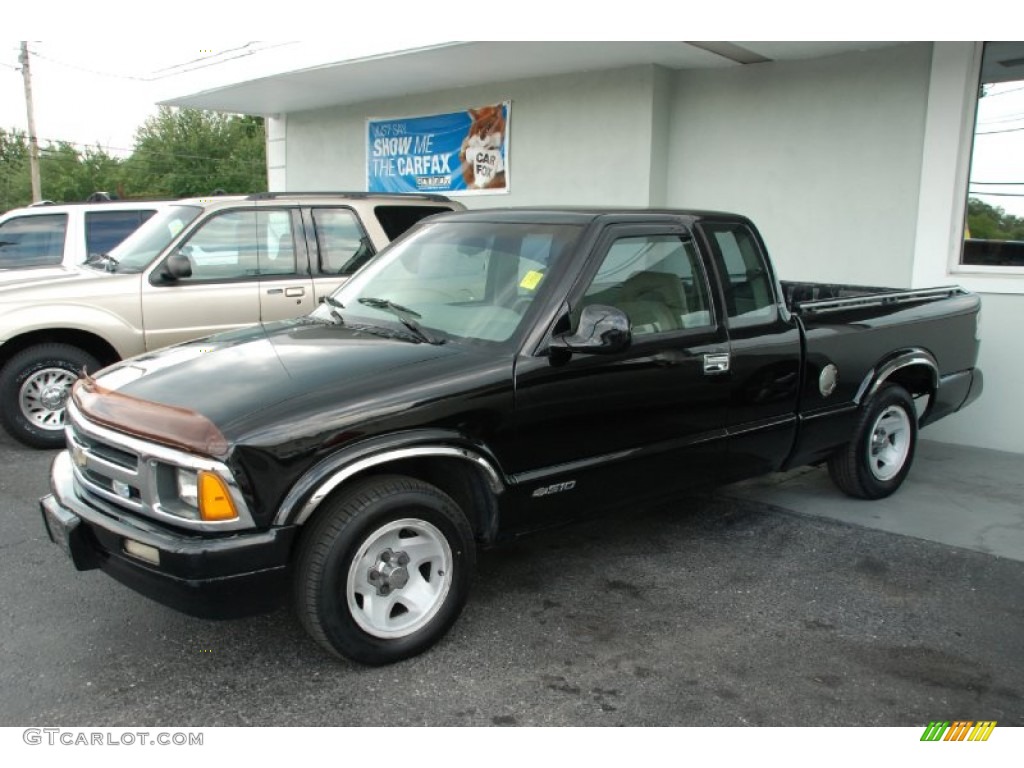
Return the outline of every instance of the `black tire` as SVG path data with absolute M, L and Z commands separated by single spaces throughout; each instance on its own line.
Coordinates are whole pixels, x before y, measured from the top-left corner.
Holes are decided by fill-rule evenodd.
M 845 493 L 855 498 L 876 499 L 887 497 L 896 491 L 905 480 L 914 458 L 918 431 L 917 414 L 913 399 L 903 387 L 895 384 L 886 384 L 879 389 L 863 409 L 854 431 L 853 439 L 834 453 L 828 461 L 829 473 L 834 483 Z
M 55 390 L 66 384 L 65 398 L 70 389 L 70 385 L 84 370 L 94 374 L 101 366 L 95 357 L 81 349 L 68 344 L 48 343 L 27 348 L 14 355 L 0 371 L 0 419 L 11 436 L 28 446 L 46 449 L 59 448 L 64 445 L 64 409 L 62 398 L 58 407 L 45 407 L 42 400 L 35 398 L 41 386 L 43 390 Z
M 468 596 L 475 566 L 475 547 L 472 529 L 461 509 L 449 496 L 425 482 L 402 476 L 369 477 L 325 502 L 304 532 L 297 552 L 293 586 L 295 609 L 304 628 L 328 651 L 367 665 L 383 665 L 413 656 L 435 644 L 457 619 Z M 436 550 L 434 559 L 415 568 L 417 560 Z

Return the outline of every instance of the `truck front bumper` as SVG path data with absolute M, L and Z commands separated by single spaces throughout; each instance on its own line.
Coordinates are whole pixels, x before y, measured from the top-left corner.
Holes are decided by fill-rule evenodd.
M 276 527 L 271 530 L 217 535 L 187 533 L 131 516 L 118 509 L 82 498 L 76 493 L 70 456 L 65 450 L 56 457 L 51 468 L 51 493 L 39 501 L 46 532 L 54 543 L 59 544 L 79 571 L 99 568 L 127 586 L 152 599 L 191 615 L 207 618 L 231 618 L 270 611 L 282 603 L 287 591 L 289 558 L 297 529 L 293 526 Z

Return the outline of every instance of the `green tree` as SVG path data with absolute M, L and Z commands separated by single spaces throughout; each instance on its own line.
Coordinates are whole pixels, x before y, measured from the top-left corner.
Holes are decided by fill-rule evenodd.
M 972 196 L 968 201 L 968 228 L 972 239 L 993 240 L 1011 240 L 1024 241 L 1024 219 L 1006 213 L 1003 208 L 992 206 Z
M 31 182 L 29 168 L 28 140 L 23 132 L 15 130 L 7 131 L 0 128 L 0 212 L 28 204 L 31 200 Z
M 183 197 L 209 194 L 217 188 L 232 193 L 264 191 L 266 187 L 265 140 L 263 118 L 229 115 L 201 110 L 160 107 L 158 113 L 147 120 L 136 132 L 134 150 L 124 167 L 124 185 L 137 195 L 164 197 Z
M 82 201 L 95 191 L 106 191 L 116 194 L 121 183 L 122 173 L 121 169 L 122 161 L 109 155 L 99 147 L 90 148 L 80 151 L 68 142 L 50 143 L 40 151 L 40 173 L 43 199 L 59 202 Z

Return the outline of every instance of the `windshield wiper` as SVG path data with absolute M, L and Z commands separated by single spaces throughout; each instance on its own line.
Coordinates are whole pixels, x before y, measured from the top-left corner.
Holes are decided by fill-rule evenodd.
M 345 309 L 344 305 L 332 295 L 327 295 L 322 298 L 324 302 L 329 305 L 331 314 L 339 325 L 346 325 L 343 317 L 338 310 Z
M 101 263 L 106 271 L 111 272 L 115 272 L 119 264 L 118 260 L 106 253 L 102 253 L 98 254 L 93 254 L 86 260 L 85 264 L 90 265 Z
M 443 344 L 444 339 L 435 339 L 428 335 L 416 321 L 421 315 L 415 311 L 386 299 L 370 297 L 362 297 L 358 299 L 361 304 L 389 312 L 397 317 L 402 324 L 407 328 L 419 339 L 424 342 L 436 345 Z

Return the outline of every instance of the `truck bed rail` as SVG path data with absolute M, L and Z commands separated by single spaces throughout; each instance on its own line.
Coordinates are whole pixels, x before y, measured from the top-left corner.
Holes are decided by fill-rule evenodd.
M 908 290 L 874 287 L 827 284 L 782 282 L 787 305 L 796 314 L 819 314 L 859 308 L 931 301 L 968 294 L 961 286 L 945 286 Z

